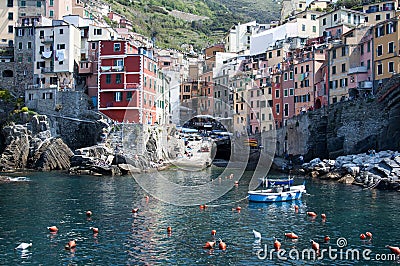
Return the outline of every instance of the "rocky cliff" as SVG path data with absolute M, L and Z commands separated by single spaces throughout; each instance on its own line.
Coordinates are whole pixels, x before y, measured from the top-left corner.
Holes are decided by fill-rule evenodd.
M 295 117 L 289 120 L 286 127 L 278 130 L 277 135 L 277 155 L 282 156 L 286 153 L 296 155 L 304 155 L 306 161 L 317 157 L 322 158 L 333 159 L 343 155 L 363 153 L 370 149 L 381 150 L 400 150 L 400 75 L 396 75 L 381 88 L 373 98 L 364 98 L 356 100 L 337 103 L 327 107 Z
M 36 115 L 30 117 L 25 114 L 22 114 L 27 123 L 23 124 L 16 124 L 12 123 L 3 127 L 0 137 L 2 141 L 0 160 L 0 170 L 3 171 L 19 169 L 31 169 L 44 171 L 57 170 L 64 170 L 69 168 L 70 164 L 70 159 L 74 153 L 71 150 L 61 139 L 51 137 L 50 128 L 48 120 L 46 116 Z

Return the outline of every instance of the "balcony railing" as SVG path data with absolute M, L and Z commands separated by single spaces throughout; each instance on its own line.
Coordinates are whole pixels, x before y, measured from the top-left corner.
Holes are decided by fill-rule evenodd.
M 54 40 L 54 36 L 41 36 L 41 42 L 44 43 L 52 43 Z
M 47 73 L 54 73 L 54 67 L 43 67 L 42 66 L 41 71 L 42 74 Z
M 349 69 L 348 74 L 351 75 L 349 74 L 362 73 L 367 73 L 368 71 L 367 67 L 365 66 L 356 66 L 358 67 L 353 67 Z
M 101 72 L 120 72 L 124 71 L 124 66 L 101 66 L 100 68 Z

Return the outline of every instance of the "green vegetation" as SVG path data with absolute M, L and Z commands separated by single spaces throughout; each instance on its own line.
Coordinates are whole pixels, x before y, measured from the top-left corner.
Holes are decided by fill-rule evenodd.
M 133 22 L 133 31 L 153 39 L 156 41 L 156 46 L 163 48 L 170 48 L 181 49 L 184 44 L 192 44 L 197 52 L 212 44 L 221 42 L 223 37 L 232 26 L 238 23 L 244 23 L 256 20 L 260 23 L 265 23 L 279 18 L 279 12 L 280 6 L 272 0 L 218 0 L 144 0 L 140 1 L 120 0 L 105 0 L 112 5 L 112 10 L 125 16 Z M 175 10 L 188 13 L 187 19 L 175 17 L 168 12 Z M 206 17 L 206 19 L 199 20 L 189 14 Z

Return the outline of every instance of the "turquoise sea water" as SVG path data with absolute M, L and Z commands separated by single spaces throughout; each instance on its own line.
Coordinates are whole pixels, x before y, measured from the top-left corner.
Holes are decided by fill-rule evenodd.
M 244 174 L 238 186 L 203 210 L 198 207 L 178 207 L 160 201 L 151 196 L 147 202 L 145 193 L 131 176 L 117 177 L 71 176 L 61 173 L 53 172 L 48 173 L 23 173 L 32 181 L 0 185 L 0 265 L 228 265 L 400 265 L 394 261 L 364 260 L 361 254 L 366 249 L 371 251 L 366 258 L 375 259 L 375 255 L 390 254 L 385 244 L 400 246 L 399 226 L 400 222 L 400 193 L 392 192 L 363 190 L 359 187 L 307 179 L 307 194 L 302 201 L 273 204 L 249 203 L 245 198 L 251 173 Z M 336 260 L 326 254 L 323 259 L 315 260 L 303 259 L 298 261 L 287 257 L 289 253 L 311 248 L 310 239 L 320 242 L 320 249 L 338 248 Z M 262 258 L 263 252 L 256 253 L 260 248 L 269 252 L 273 247 L 274 237 L 279 238 L 288 260 L 278 259 L 275 252 L 272 257 Z M 217 232 L 216 238 L 222 238 L 227 245 L 227 251 L 202 249 L 206 241 L 214 240 L 210 233 L 214 228 Z M 207 181 L 221 173 L 216 167 L 197 173 L 195 183 Z M 181 171 L 165 171 L 172 181 L 183 184 L 191 183 Z M 339 257 L 340 253 L 350 249 L 360 251 L 360 260 L 352 260 L 351 255 Z M 319 216 L 312 220 L 306 214 L 307 210 L 327 214 L 327 220 L 323 222 Z M 15 251 L 15 247 L 22 242 L 32 242 L 33 246 L 25 252 Z M 78 246 L 72 251 L 64 250 L 65 243 L 75 238 Z M 284 232 L 293 232 L 300 236 L 297 241 L 284 239 Z M 373 233 L 372 241 L 361 241 L 359 235 L 368 231 Z M 262 232 L 262 242 L 255 242 L 252 229 Z M 58 234 L 50 234 L 46 227 L 56 225 L 59 229 Z M 344 238 L 348 245 L 340 249 L 336 243 L 339 238 Z M 95 237 L 89 227 L 99 227 L 100 233 Z M 331 239 L 327 245 L 322 242 L 325 235 L 329 235 Z M 84 214 L 90 209 L 94 214 L 89 218 Z M 140 208 L 138 214 L 132 214 L 132 208 Z M 300 205 L 299 212 L 295 213 L 294 204 Z M 172 234 L 167 233 L 167 226 L 172 226 Z M 301 183 L 303 179 L 299 176 L 294 182 Z M 235 210 L 236 206 L 241 206 L 241 212 Z

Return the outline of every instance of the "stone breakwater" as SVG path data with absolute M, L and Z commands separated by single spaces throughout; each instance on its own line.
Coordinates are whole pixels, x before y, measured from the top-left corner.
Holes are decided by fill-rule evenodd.
M 376 153 L 373 151 L 368 154 L 364 153 L 337 157 L 336 160 L 332 160 L 315 158 L 309 162 L 302 165 L 302 169 L 313 178 L 317 178 L 325 180 L 335 180 L 341 183 L 360 185 L 365 188 L 374 188 L 400 191 L 400 153 L 397 151 L 389 151 L 381 151 Z

